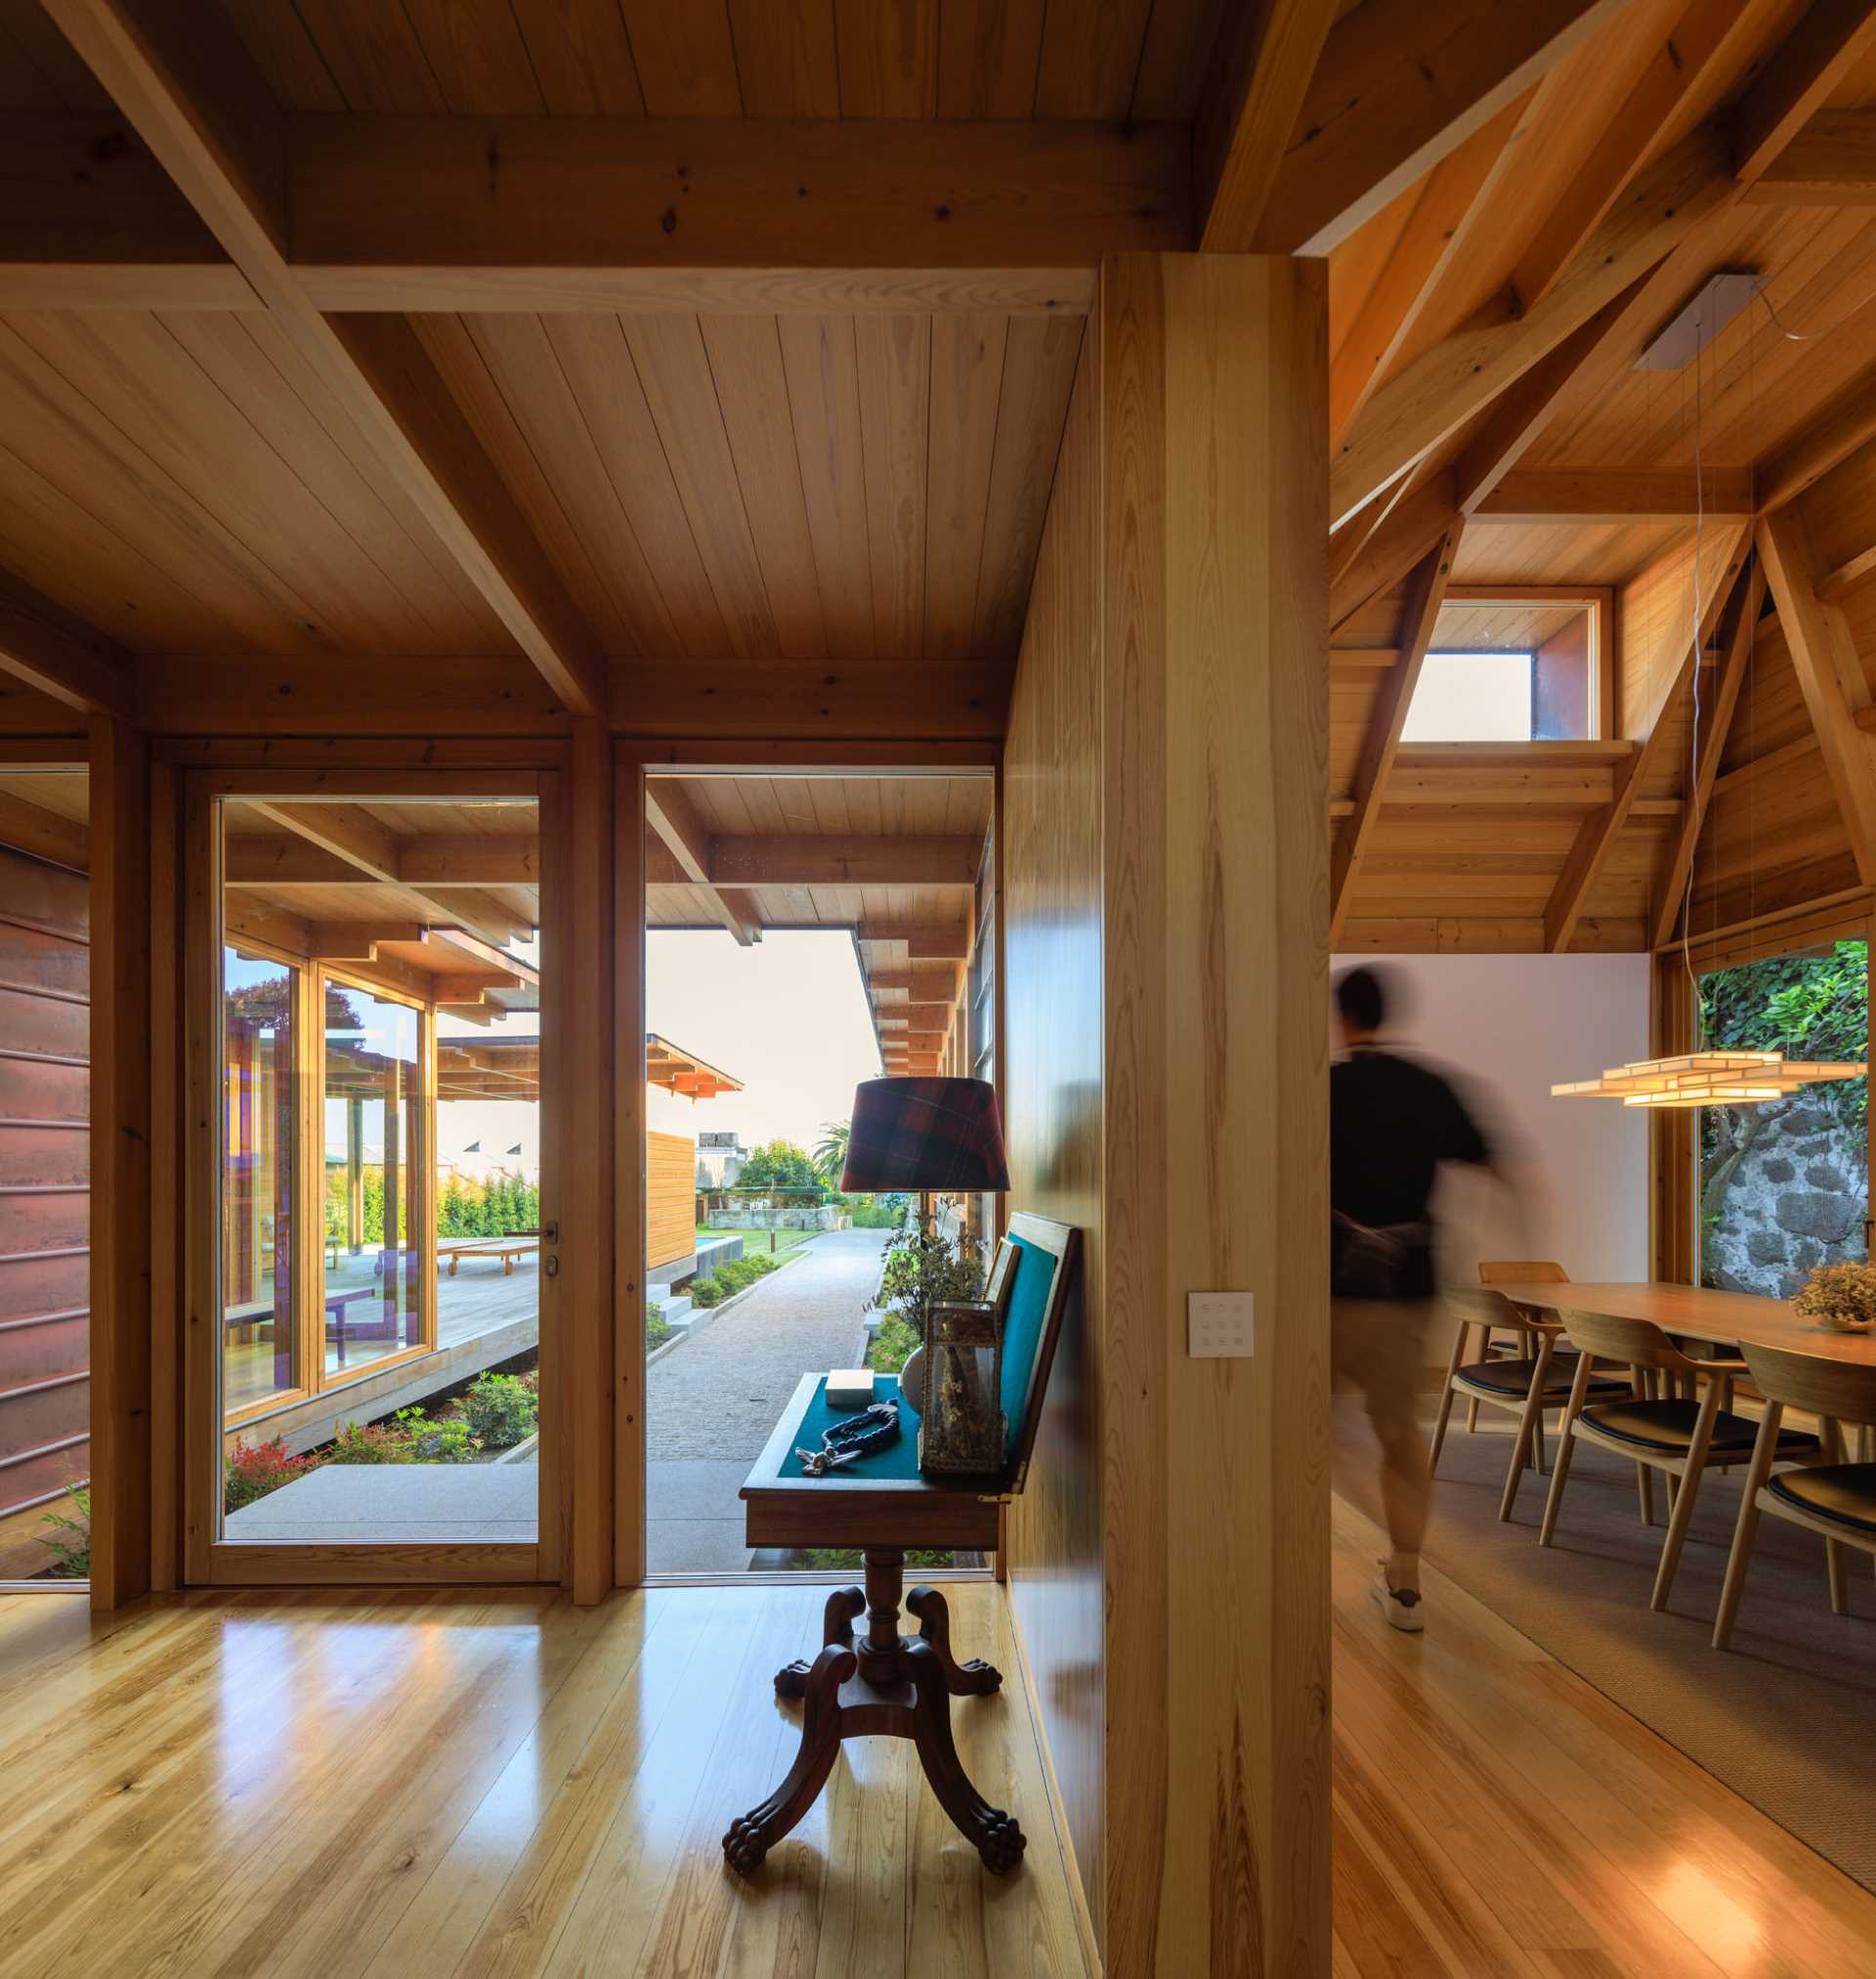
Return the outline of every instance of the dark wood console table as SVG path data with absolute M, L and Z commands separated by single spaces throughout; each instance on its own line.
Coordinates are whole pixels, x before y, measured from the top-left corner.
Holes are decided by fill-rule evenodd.
M 1002 1482 L 869 1474 L 805 1478 L 793 1453 L 798 1442 L 819 1442 L 802 1428 L 818 1398 L 822 1377 L 806 1375 L 740 1492 L 746 1506 L 746 1536 L 751 1546 L 860 1546 L 865 1559 L 865 1587 L 836 1588 L 827 1600 L 823 1646 L 816 1656 L 788 1663 L 775 1676 L 777 1694 L 803 1701 L 802 1741 L 791 1769 L 768 1799 L 732 1822 L 722 1846 L 731 1868 L 749 1875 L 818 1799 L 843 1739 L 867 1735 L 910 1738 L 941 1805 L 990 1869 L 1001 1875 L 1017 1867 L 1027 1843 L 1016 1821 L 985 1800 L 962 1770 L 950 1728 L 950 1697 L 986 1695 L 1001 1687 L 1002 1674 L 981 1659 L 959 1664 L 950 1648 L 948 1605 L 938 1589 L 904 1589 L 905 1554 L 911 1548 L 995 1551 Z M 903 1469 L 917 1427 L 909 1412 L 897 1465 Z M 901 1607 L 917 1619 L 917 1635 L 901 1634 Z

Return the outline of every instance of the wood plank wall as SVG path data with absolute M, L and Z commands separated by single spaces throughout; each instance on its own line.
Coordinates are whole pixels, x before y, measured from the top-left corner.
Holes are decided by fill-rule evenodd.
M 1320 265 L 1245 257 L 1141 256 L 1110 260 L 1058 469 L 1005 750 L 1005 991 L 1014 1204 L 1071 1218 L 1090 1233 L 1085 1294 L 1059 1366 L 1028 1496 L 1010 1520 L 1012 1594 L 1106 1967 L 1133 1974 L 1325 1969 L 1329 1960 L 1326 1246 L 1327 671 L 1325 301 Z M 1186 1294 L 1229 1287 L 1255 1295 L 1259 1352 L 1248 1361 L 1194 1360 L 1185 1354 Z
M 696 1141 L 688 1138 L 653 1131 L 645 1135 L 647 1171 L 646 1199 L 647 1230 L 647 1266 L 654 1269 L 690 1255 L 696 1246 Z

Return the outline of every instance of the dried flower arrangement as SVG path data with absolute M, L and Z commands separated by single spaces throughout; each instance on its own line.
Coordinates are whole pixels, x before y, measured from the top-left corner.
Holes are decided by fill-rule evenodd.
M 1810 1273 L 1806 1283 L 1793 1302 L 1796 1312 L 1834 1331 L 1864 1332 L 1876 1329 L 1876 1263 L 1845 1263 L 1818 1267 Z

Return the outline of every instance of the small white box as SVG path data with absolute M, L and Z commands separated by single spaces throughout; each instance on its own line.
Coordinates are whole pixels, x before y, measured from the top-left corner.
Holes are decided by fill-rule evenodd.
M 826 1394 L 830 1406 L 843 1408 L 863 1408 L 871 1405 L 874 1398 L 874 1375 L 871 1369 L 831 1370 L 827 1377 Z

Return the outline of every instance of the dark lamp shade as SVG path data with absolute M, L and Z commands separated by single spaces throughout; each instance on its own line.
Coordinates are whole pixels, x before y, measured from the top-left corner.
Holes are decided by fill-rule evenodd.
M 841 1188 L 850 1192 L 912 1190 L 1001 1193 L 1009 1187 L 997 1095 L 989 1082 L 965 1078 L 907 1077 L 871 1080 L 857 1086 Z

